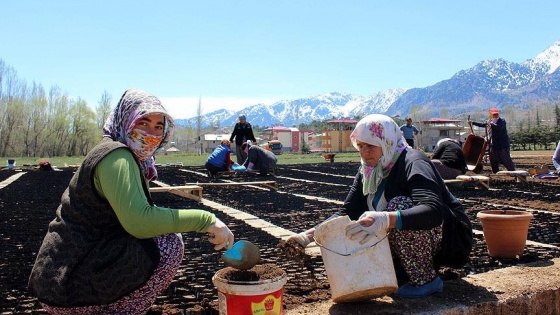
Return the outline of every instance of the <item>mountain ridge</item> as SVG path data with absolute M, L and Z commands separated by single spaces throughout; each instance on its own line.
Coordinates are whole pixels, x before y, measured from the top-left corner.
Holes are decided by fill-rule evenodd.
M 344 93 L 335 91 L 306 98 L 280 101 L 272 104 L 254 104 L 237 111 L 222 109 L 203 115 L 203 126 L 233 126 L 237 121 L 238 115 L 242 113 L 248 116 L 248 121 L 257 126 L 266 126 L 270 127 L 275 125 L 296 126 L 302 123 L 306 123 L 344 117 L 358 117 L 372 113 L 379 113 L 392 116 L 397 115 L 406 116 L 414 109 L 418 116 L 429 117 L 437 117 L 443 110 L 452 117 L 472 113 L 492 107 L 502 108 L 507 105 L 516 108 L 527 108 L 531 102 L 560 102 L 560 39 L 532 58 L 520 63 L 511 62 L 501 58 L 481 61 L 469 69 L 460 70 L 451 77 L 424 88 L 401 88 L 385 90 L 366 96 Z M 196 124 L 196 117 L 175 120 L 177 125 L 192 126 Z

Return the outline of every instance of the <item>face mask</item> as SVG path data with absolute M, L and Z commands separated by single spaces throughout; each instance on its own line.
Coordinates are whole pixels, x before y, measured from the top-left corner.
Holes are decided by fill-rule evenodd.
M 139 160 L 144 161 L 153 156 L 154 153 L 160 144 L 163 137 L 149 134 L 142 130 L 138 129 L 134 129 L 129 136 L 127 142 L 127 146 L 132 150 Z
M 492 118 L 492 123 L 496 124 L 498 120 L 498 118 Z

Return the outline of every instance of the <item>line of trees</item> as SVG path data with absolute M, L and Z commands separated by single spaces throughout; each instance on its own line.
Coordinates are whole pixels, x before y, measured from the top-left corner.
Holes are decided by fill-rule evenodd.
M 518 130 L 510 135 L 510 138 L 513 150 L 536 150 L 543 149 L 545 150 L 554 149 L 560 138 L 560 104 L 556 104 L 552 109 L 552 113 L 545 113 L 544 116 L 538 108 L 535 111 L 534 119 L 527 118 L 525 122 L 520 124 Z M 544 117 L 547 119 L 542 119 Z
M 51 87 L 47 93 L 41 84 L 34 82 L 29 84 L 24 80 L 18 78 L 15 70 L 0 59 L 0 157 L 35 157 L 84 156 L 101 138 L 103 125 L 114 106 L 112 96 L 104 90 L 94 111 L 90 106 L 82 98 L 72 99 L 57 86 Z M 525 112 L 505 105 L 502 116 L 507 120 L 513 150 L 553 149 L 560 138 L 560 105 L 540 104 L 532 104 Z M 202 108 L 199 100 L 196 126 L 176 127 L 172 141 L 176 142 L 177 147 L 184 152 L 199 152 L 198 136 L 209 130 L 202 128 Z M 321 131 L 325 130 L 325 122 L 314 121 L 308 124 L 300 124 L 299 128 Z M 418 108 L 412 106 L 411 111 Z M 396 123 L 402 124 L 402 120 Z
M 47 93 L 41 84 L 34 82 L 30 84 L 23 80 L 18 78 L 15 70 L 0 60 L 0 156 L 7 157 L 7 156 L 44 157 L 85 155 L 100 139 L 102 126 L 111 109 L 111 97 L 105 92 L 101 98 L 95 113 L 88 105 L 85 100 L 79 98 L 76 100 L 72 99 L 57 86 L 52 87 Z
M 103 92 L 94 110 L 81 98 L 73 99 L 57 85 L 47 90 L 39 83 L 33 82 L 29 84 L 25 80 L 18 78 L 16 70 L 0 59 L 0 157 L 32 157 L 83 156 L 101 140 L 103 125 L 117 102 L 107 91 Z M 178 148 L 184 152 L 195 153 L 201 148 L 197 140 L 199 135 L 209 131 L 202 127 L 202 107 L 199 100 L 197 111 L 198 120 L 195 126 L 176 127 L 172 139 Z
M 512 150 L 538 150 L 542 149 L 547 150 L 554 149 L 556 145 L 560 139 L 560 130 L 557 128 L 553 128 L 541 126 L 539 127 L 530 129 L 514 133 L 510 137 Z

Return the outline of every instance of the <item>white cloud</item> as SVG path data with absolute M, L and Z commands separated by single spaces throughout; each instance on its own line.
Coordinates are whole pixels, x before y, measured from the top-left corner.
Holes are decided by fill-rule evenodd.
M 188 118 L 196 116 L 199 100 L 200 100 L 202 107 L 202 115 L 220 109 L 225 109 L 237 111 L 249 106 L 259 104 L 271 104 L 280 100 L 280 98 L 276 99 L 268 98 L 253 98 L 231 97 L 167 97 L 169 98 L 160 97 L 160 99 L 172 117 L 177 119 Z

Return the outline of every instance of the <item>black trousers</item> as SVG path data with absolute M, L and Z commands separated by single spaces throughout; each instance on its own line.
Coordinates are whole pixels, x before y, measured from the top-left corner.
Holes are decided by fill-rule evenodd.
M 413 148 L 414 148 L 414 139 L 405 139 L 409 146 Z

